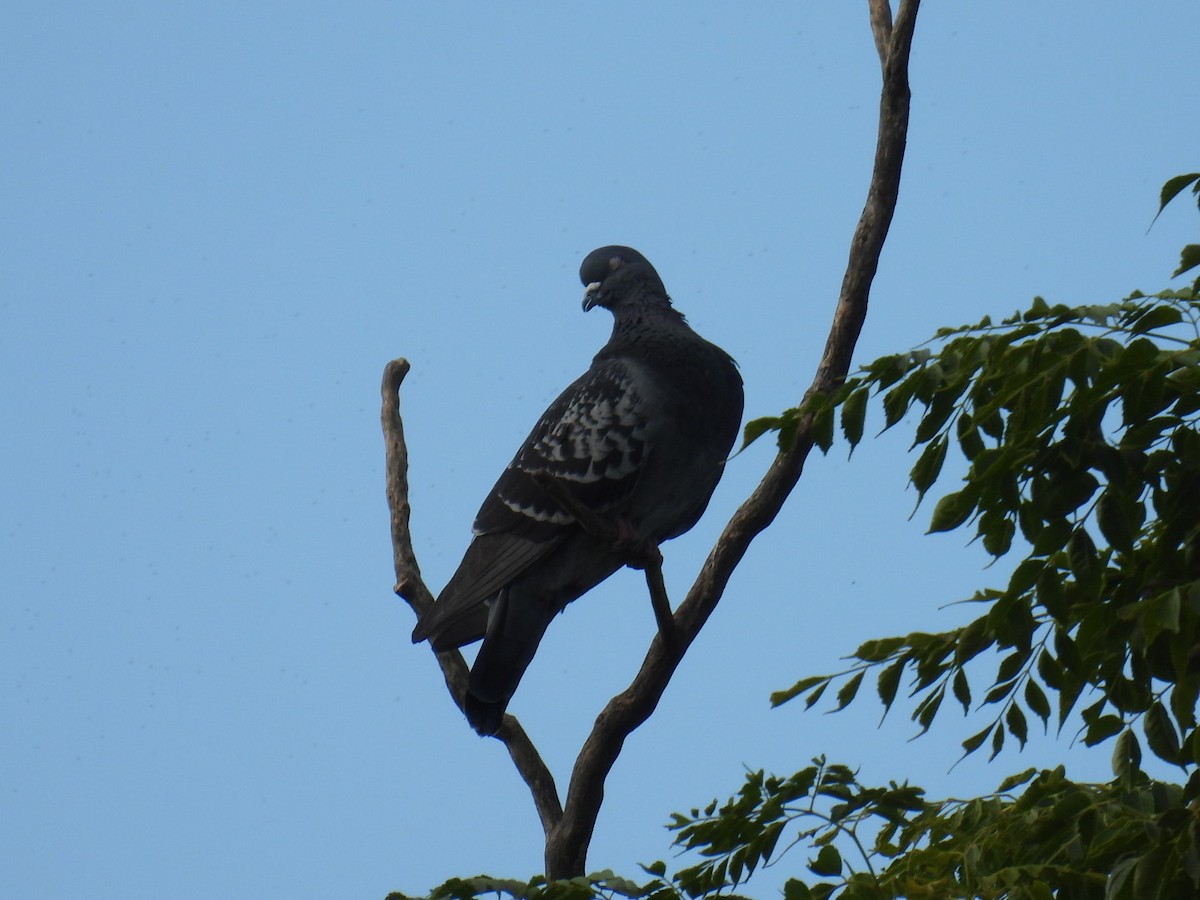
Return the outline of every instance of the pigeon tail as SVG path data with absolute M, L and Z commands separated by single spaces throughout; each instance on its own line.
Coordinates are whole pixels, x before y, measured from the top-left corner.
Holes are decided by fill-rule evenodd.
M 562 606 L 538 598 L 525 596 L 509 587 L 502 590 L 491 605 L 484 641 L 471 669 L 464 711 L 471 725 L 481 736 L 494 735 L 500 727 L 507 705 L 532 659 L 550 622 Z
M 508 701 L 491 703 L 482 700 L 469 693 L 465 697 L 463 709 L 469 723 L 479 736 L 484 737 L 494 736 L 500 731 Z
M 471 724 L 480 735 L 494 734 L 499 727 L 508 703 L 534 656 L 551 621 L 567 604 L 605 579 L 623 565 L 622 557 L 575 526 L 575 532 L 535 566 L 500 591 L 488 610 L 488 620 L 483 642 L 472 666 L 464 710 Z

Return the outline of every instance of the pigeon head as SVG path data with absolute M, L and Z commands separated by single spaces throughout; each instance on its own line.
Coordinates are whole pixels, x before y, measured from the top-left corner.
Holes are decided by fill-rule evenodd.
M 669 306 L 670 302 L 662 281 L 655 269 L 642 254 L 631 248 L 618 245 L 611 245 L 594 250 L 585 257 L 580 267 L 580 278 L 585 287 L 583 302 L 584 312 L 600 305 L 613 311 L 619 302 L 626 299 L 647 299 L 652 297 Z

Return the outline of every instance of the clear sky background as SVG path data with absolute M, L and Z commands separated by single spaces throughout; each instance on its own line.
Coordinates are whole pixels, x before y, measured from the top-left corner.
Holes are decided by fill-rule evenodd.
M 393 594 L 377 394 L 383 364 L 402 354 L 414 365 L 404 390 L 417 553 L 436 591 L 460 560 L 478 504 L 547 402 L 585 367 L 611 328 L 606 312 L 579 313 L 578 262 L 596 245 L 628 243 L 648 255 L 695 328 L 741 361 L 749 416 L 773 414 L 799 400 L 822 347 L 873 154 L 879 68 L 863 2 L 745 3 L 78 3 L 8 0 L 0 17 L 0 591 L 0 895 L 17 898 L 375 898 L 482 871 L 525 878 L 541 870 L 541 830 L 527 793 L 498 742 L 476 738 L 448 699 L 431 653 L 408 642 L 414 615 Z M 857 360 L 916 345 L 938 327 L 1010 312 L 1040 293 L 1056 303 L 1102 302 L 1167 285 L 1180 245 L 1196 239 L 1195 211 L 1180 203 L 1148 230 L 1163 180 L 1197 168 L 1195 2 L 925 2 L 912 55 L 913 111 L 901 196 Z M 637 874 L 636 863 L 669 857 L 668 815 L 737 790 L 744 765 L 791 772 L 819 753 L 860 768 L 864 780 L 911 779 L 939 795 L 989 789 L 1011 770 L 1058 761 L 1070 739 L 952 767 L 960 740 L 983 726 L 946 710 L 931 735 L 915 743 L 903 709 L 883 723 L 870 696 L 839 716 L 768 706 L 769 691 L 831 669 L 864 638 L 957 625 L 968 612 L 944 605 L 1007 577 L 961 535 L 922 536 L 930 509 L 912 512 L 903 433 L 814 458 L 775 527 L 755 544 L 651 721 L 632 737 L 611 776 L 588 865 Z M 598 708 L 634 674 L 655 625 L 639 575 L 622 573 L 557 619 L 512 705 L 562 782 Z M 735 459 L 702 524 L 667 547 L 667 583 L 678 600 L 719 529 L 769 464 L 766 440 Z M 1066 753 L 1076 778 L 1107 778 L 1109 749 Z M 767 897 L 788 873 L 777 867 L 754 890 Z

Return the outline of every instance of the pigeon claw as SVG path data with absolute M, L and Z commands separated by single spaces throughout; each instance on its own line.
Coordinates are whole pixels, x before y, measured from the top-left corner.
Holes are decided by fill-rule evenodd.
M 630 520 L 621 515 L 612 520 L 617 535 L 612 543 L 614 549 L 624 560 L 629 567 L 641 570 L 662 564 L 662 555 L 656 543 L 640 534 Z

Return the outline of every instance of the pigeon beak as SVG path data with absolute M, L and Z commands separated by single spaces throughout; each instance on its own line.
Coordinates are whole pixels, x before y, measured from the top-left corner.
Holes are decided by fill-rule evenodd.
M 596 281 L 588 284 L 585 288 L 582 306 L 584 312 L 589 311 L 600 302 L 599 292 L 600 294 L 601 282 Z

